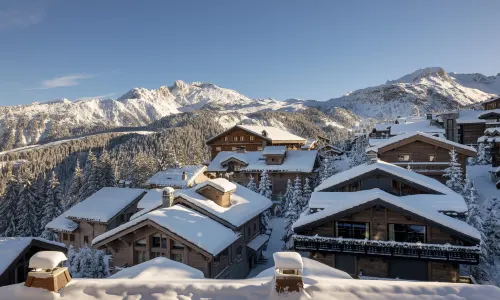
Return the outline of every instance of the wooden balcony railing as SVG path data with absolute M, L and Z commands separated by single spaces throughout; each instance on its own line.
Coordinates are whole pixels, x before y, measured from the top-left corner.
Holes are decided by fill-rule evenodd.
M 335 238 L 312 236 L 294 235 L 294 247 L 296 251 L 311 251 L 340 253 L 361 254 L 371 256 L 385 256 L 427 260 L 430 261 L 445 261 L 463 264 L 479 264 L 479 254 L 480 250 L 478 246 L 458 246 L 447 244 L 443 245 L 439 244 L 405 243 L 401 242 L 352 239 Z
M 410 166 L 411 170 L 417 172 L 421 173 L 428 172 L 444 172 L 445 169 L 449 167 L 449 163 L 447 162 L 394 162 L 393 164 L 406 168 Z

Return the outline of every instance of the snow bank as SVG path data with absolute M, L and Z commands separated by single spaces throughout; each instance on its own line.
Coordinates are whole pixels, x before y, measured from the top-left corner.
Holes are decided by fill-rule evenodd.
M 36 253 L 30 258 L 29 263 L 29 268 L 44 269 L 52 269 L 58 266 L 62 262 L 68 260 L 65 254 L 61 252 L 57 251 L 41 251 Z
M 199 188 L 200 185 L 186 190 L 177 190 L 174 194 L 175 198 L 179 197 L 200 208 L 207 212 L 224 220 L 236 227 L 239 227 L 272 206 L 272 202 L 267 198 L 249 189 L 238 184 L 231 183 L 237 188 L 231 195 L 230 198 L 231 205 L 228 207 L 223 207 L 218 205 L 213 201 L 203 196 L 196 192 Z
M 297 270 L 302 271 L 303 269 L 303 265 L 302 258 L 299 253 L 295 252 L 277 252 L 273 254 L 273 257 L 275 265 L 274 269 L 280 269 Z
M 149 220 L 162 227 L 194 244 L 204 250 L 215 256 L 240 237 L 231 230 L 206 216 L 200 214 L 193 210 L 180 205 L 176 205 L 166 208 L 162 208 L 148 213 L 115 228 L 103 234 L 98 236 L 92 241 L 92 245 L 96 245 L 100 242 L 142 222 Z
M 66 287 L 60 290 L 60 295 L 46 290 L 26 287 L 22 284 L 0 287 L 0 299 L 38 300 L 45 299 L 69 299 L 73 300 L 100 299 L 114 300 L 123 299 L 152 299 L 163 300 L 182 299 L 186 300 L 203 299 L 232 300 L 246 300 L 251 299 L 274 300 L 282 299 L 295 300 L 304 299 L 327 300 L 403 300 L 490 300 L 500 298 L 500 289 L 495 286 L 429 282 L 387 281 L 375 281 L 321 277 L 303 277 L 304 289 L 301 293 L 283 294 L 278 295 L 274 291 L 271 277 L 264 277 L 252 279 L 238 280 L 193 279 L 188 282 L 163 277 L 164 282 L 139 280 L 117 279 L 75 279 Z
M 116 279 L 125 278 L 137 280 L 152 281 L 163 281 L 167 278 L 171 278 L 176 280 L 187 279 L 204 279 L 204 274 L 199 270 L 191 267 L 185 264 L 162 257 L 158 257 L 153 259 L 131 267 L 122 270 L 109 277 L 111 279 Z

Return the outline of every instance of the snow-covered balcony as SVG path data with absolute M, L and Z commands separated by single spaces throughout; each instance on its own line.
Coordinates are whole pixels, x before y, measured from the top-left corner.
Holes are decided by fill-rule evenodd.
M 480 250 L 478 246 L 459 246 L 448 244 L 432 244 L 385 241 L 362 239 L 356 239 L 338 238 L 314 236 L 294 235 L 294 247 L 296 251 L 308 251 L 329 252 L 359 254 L 371 256 L 387 257 L 387 256 L 419 259 L 431 261 L 444 261 L 463 264 L 478 264 Z
M 449 167 L 449 162 L 394 162 L 393 164 L 404 168 L 408 168 L 408 167 L 413 171 L 421 173 L 444 173 L 444 170 Z

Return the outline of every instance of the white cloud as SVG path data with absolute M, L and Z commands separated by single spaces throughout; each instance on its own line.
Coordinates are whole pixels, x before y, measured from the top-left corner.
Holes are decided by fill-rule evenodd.
M 89 79 L 95 77 L 94 75 L 86 74 L 72 74 L 74 75 L 69 75 L 60 77 L 56 77 L 51 79 L 45 80 L 42 83 L 42 87 L 38 89 L 48 89 L 62 87 L 75 86 L 80 84 L 80 80 L 83 79 Z
M 86 97 L 81 97 L 74 100 L 76 101 L 80 100 L 97 99 L 105 99 L 110 98 L 116 95 L 116 93 L 110 93 L 108 94 L 100 95 L 96 96 Z
M 0 9 L 0 31 L 6 31 L 12 29 L 22 29 L 30 26 L 35 25 L 41 22 L 45 16 L 45 5 L 43 5 L 45 1 L 38 1 L 40 2 L 32 1 L 25 2 L 17 1 L 12 1 L 12 5 L 9 7 Z

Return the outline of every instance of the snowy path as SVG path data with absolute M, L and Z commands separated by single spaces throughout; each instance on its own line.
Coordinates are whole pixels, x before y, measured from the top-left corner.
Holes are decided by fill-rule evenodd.
M 255 268 L 251 270 L 247 278 L 252 278 L 254 277 L 264 270 L 274 266 L 274 262 L 272 256 L 273 253 L 277 252 L 282 251 L 283 243 L 281 239 L 283 235 L 285 227 L 285 218 L 272 218 L 271 223 L 273 228 L 269 242 L 267 248 L 265 252 L 263 252 L 263 256 L 267 258 L 266 264 L 258 264 Z

